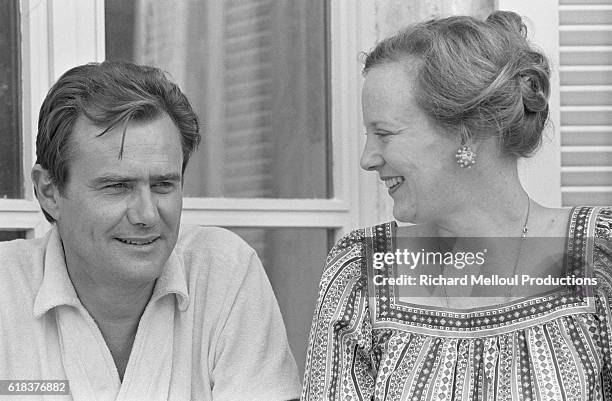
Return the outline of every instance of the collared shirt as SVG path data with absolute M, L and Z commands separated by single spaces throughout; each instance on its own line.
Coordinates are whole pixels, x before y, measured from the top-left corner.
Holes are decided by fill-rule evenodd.
M 299 397 L 300 388 L 295 362 L 289 348 L 281 315 L 266 275 L 254 251 L 230 231 L 217 228 L 191 227 L 181 232 L 176 246 L 155 285 L 152 296 L 140 320 L 124 377 L 121 383 L 110 352 L 97 325 L 81 303 L 68 276 L 60 236 L 55 227 L 44 238 L 0 243 L 0 380 L 68 380 L 72 396 L 20 397 L 18 399 L 127 401 L 146 400 L 286 400 Z

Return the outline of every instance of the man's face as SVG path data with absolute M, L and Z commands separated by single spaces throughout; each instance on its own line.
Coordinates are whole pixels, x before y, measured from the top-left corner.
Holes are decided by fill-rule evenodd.
M 94 125 L 86 118 L 80 117 L 76 122 L 71 140 L 75 148 L 74 157 L 70 162 L 69 177 L 63 195 L 59 197 L 57 223 L 71 277 L 77 272 L 97 284 L 127 286 L 148 283 L 160 276 L 164 265 L 176 243 L 179 229 L 182 204 L 181 172 L 183 159 L 179 131 L 167 113 L 152 120 L 131 122 L 127 126 L 122 156 L 119 160 L 123 130 L 122 124 L 101 136 L 97 136 L 103 129 Z

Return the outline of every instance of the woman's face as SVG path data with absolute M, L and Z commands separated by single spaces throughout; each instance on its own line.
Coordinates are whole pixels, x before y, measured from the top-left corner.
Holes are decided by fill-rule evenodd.
M 388 187 L 388 191 L 394 202 L 393 215 L 400 221 L 419 223 L 434 221 L 453 210 L 457 193 L 457 176 L 459 169 L 455 161 L 455 154 L 460 144 L 459 138 L 443 131 L 434 125 L 417 106 L 413 94 L 413 84 L 414 68 L 408 68 L 405 63 L 391 63 L 374 67 L 366 74 L 362 95 L 363 116 L 367 139 L 361 158 L 361 167 L 366 170 L 375 170 Z

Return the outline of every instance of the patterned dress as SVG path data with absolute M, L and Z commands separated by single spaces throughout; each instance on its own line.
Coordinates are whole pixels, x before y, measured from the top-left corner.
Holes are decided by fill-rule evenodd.
M 458 312 L 402 303 L 395 295 L 393 286 L 373 286 L 371 272 L 366 259 L 373 252 L 385 252 L 391 249 L 395 225 L 391 223 L 353 232 L 341 239 L 327 258 L 309 340 L 302 400 L 380 401 L 385 400 L 516 400 L 527 401 L 612 400 L 612 367 L 610 349 L 612 322 L 610 303 L 612 299 L 612 208 L 576 207 L 571 214 L 567 244 L 567 270 L 578 277 L 585 274 L 585 266 L 592 266 L 597 283 L 590 296 L 561 290 L 500 305 Z

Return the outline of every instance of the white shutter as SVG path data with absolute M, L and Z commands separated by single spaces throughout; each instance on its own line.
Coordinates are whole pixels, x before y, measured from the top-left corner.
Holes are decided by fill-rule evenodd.
M 579 205 L 612 205 L 612 1 L 596 0 L 560 0 L 560 56 L 561 100 L 561 170 L 562 202 L 564 206 Z

